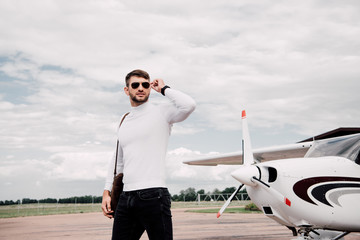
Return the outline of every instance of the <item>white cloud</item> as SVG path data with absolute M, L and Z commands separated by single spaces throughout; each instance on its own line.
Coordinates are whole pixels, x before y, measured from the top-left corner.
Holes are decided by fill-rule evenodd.
M 53 179 L 84 180 L 91 180 L 104 179 L 107 173 L 107 165 L 112 153 L 113 152 L 70 152 L 66 153 L 59 153 L 55 154 L 50 157 L 50 161 L 58 162 L 55 166 L 46 173 L 46 177 Z
M 237 183 L 229 174 L 236 169 L 236 166 L 227 166 L 223 165 L 208 167 L 210 166 L 196 166 L 186 165 L 182 162 L 187 159 L 194 159 L 211 155 L 217 152 L 207 153 L 203 153 L 184 148 L 178 148 L 168 152 L 167 157 L 166 165 L 167 173 L 167 180 L 169 187 L 170 192 L 174 193 L 174 194 L 189 187 L 195 187 L 197 190 L 204 189 L 207 191 L 211 191 L 217 188 L 225 189 L 227 187 L 231 187 L 237 184 Z

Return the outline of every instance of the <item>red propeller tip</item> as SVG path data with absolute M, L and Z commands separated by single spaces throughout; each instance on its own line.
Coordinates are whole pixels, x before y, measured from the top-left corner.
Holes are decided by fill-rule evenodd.
M 246 118 L 246 111 L 244 109 L 242 112 L 242 118 Z
M 217 218 L 219 218 L 221 215 L 219 211 L 217 214 Z

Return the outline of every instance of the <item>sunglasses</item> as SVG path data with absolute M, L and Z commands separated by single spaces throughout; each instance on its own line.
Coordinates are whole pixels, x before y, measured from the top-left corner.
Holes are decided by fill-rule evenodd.
M 133 82 L 132 84 L 131 82 L 131 86 L 133 89 L 137 89 L 140 85 L 140 83 L 138 82 Z M 142 82 L 141 84 L 143 88 L 148 89 L 150 87 L 150 83 L 148 82 Z

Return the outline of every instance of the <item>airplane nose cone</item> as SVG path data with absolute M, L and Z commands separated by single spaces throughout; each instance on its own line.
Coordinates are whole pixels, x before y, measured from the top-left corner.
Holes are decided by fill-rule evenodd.
M 259 178 L 259 170 L 256 166 L 252 165 L 247 166 L 243 165 L 244 166 L 240 166 L 240 168 L 231 173 L 232 178 L 233 177 L 241 183 L 250 186 L 256 186 L 256 182 L 253 182 L 252 179 L 253 176 Z

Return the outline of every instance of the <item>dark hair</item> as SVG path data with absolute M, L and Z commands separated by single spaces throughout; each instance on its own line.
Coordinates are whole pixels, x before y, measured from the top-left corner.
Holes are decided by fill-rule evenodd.
M 129 79 L 133 76 L 141 77 L 145 79 L 150 80 L 150 78 L 149 74 L 145 71 L 139 69 L 135 69 L 137 70 L 134 70 L 127 74 L 125 80 L 127 88 L 129 85 Z

